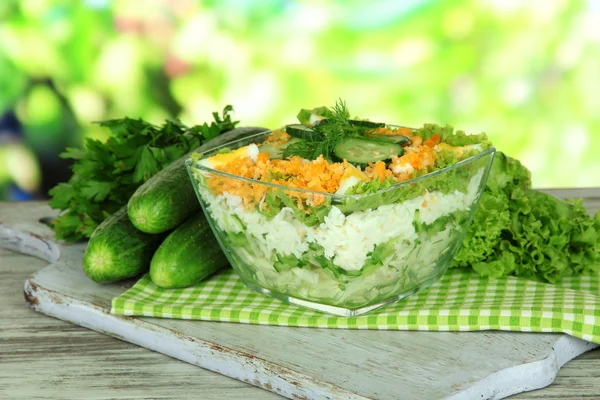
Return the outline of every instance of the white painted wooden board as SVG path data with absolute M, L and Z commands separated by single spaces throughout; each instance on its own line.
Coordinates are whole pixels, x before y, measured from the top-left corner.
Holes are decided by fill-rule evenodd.
M 259 326 L 236 324 L 112 316 L 109 312 L 111 298 L 123 292 L 130 284 L 99 285 L 88 280 L 81 270 L 81 258 L 86 245 L 66 246 L 52 243 L 49 229 L 35 221 L 39 215 L 52 215 L 51 211 L 41 206 L 34 213 L 29 207 L 27 214 L 13 211 L 8 216 L 0 209 L 0 246 L 47 259 L 53 264 L 29 279 L 25 285 L 25 295 L 35 310 L 124 340 L 255 385 L 290 398 L 406 399 L 479 398 L 497 399 L 550 384 L 561 365 L 596 345 L 564 335 L 493 332 L 438 333 L 428 332 L 358 331 Z

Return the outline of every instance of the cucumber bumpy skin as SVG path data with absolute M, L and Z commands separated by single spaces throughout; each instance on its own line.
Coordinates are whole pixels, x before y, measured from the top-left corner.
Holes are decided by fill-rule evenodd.
M 168 231 L 176 227 L 193 215 L 199 212 L 201 208 L 186 170 L 185 161 L 189 157 L 189 153 L 177 160 L 159 172 L 139 187 L 128 202 L 128 215 L 133 225 L 142 232 L 155 234 Z M 234 140 L 250 135 L 268 131 L 268 128 L 256 127 L 245 127 L 231 130 L 209 141 L 195 151 L 202 152 Z
M 99 283 L 108 283 L 137 276 L 148 270 L 153 253 L 164 238 L 164 235 L 154 235 L 141 232 L 132 225 L 128 217 L 126 206 L 121 209 L 101 223 L 95 230 L 89 240 L 83 259 L 83 269 L 86 275 L 92 280 Z
M 189 219 L 172 232 L 168 236 L 159 247 L 153 256 L 150 266 L 150 278 L 158 286 L 164 288 L 182 288 L 191 286 L 199 282 L 228 265 L 228 261 L 221 249 L 217 240 L 213 233 L 205 216 L 201 212 Z

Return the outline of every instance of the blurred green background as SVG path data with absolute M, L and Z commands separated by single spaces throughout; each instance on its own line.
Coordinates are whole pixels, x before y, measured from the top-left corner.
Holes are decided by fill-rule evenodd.
M 83 137 L 106 138 L 107 133 L 91 122 L 110 118 L 141 117 L 159 124 L 166 117 L 177 117 L 187 124 L 203 123 L 228 103 L 235 107 L 234 117 L 246 125 L 278 126 L 292 121 L 299 109 L 332 104 L 340 97 L 346 100 L 352 115 L 417 127 L 426 122 L 447 123 L 471 133 L 486 131 L 499 149 L 521 160 L 532 170 L 534 187 L 600 187 L 600 1 L 541 0 L 537 1 L 493 0 L 416 1 L 210 0 L 1 0 L 0 11 L 0 199 L 44 198 L 49 188 L 69 177 L 68 163 L 56 156 L 67 146 L 81 146 Z

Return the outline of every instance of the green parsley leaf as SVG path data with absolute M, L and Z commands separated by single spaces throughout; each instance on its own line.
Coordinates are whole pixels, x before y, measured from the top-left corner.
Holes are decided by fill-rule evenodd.
M 51 194 L 50 207 L 57 209 L 67 209 L 72 199 L 75 195 L 75 191 L 71 183 L 60 183 L 49 191 L 50 196 Z
M 84 149 L 74 148 L 65 148 L 67 149 L 58 156 L 61 156 L 59 157 L 64 159 L 68 158 L 76 160 L 83 159 L 85 156 L 85 151 Z
M 53 222 L 52 226 L 58 239 L 73 241 L 89 238 L 97 226 L 105 219 L 126 204 L 130 197 L 139 186 L 163 168 L 198 147 L 206 141 L 234 128 L 239 123 L 231 118 L 232 106 L 226 106 L 220 116 L 217 112 L 212 122 L 189 127 L 178 120 L 167 120 L 160 126 L 151 124 L 141 119 L 124 118 L 101 121 L 99 125 L 110 130 L 111 135 L 106 142 L 90 139 L 86 140 L 82 149 L 68 148 L 61 154 L 62 158 L 75 160 L 71 167 L 73 174 L 69 181 L 58 185 L 49 191 L 51 197 L 50 207 L 64 211 Z
M 146 146 L 140 148 L 140 156 L 134 171 L 133 178 L 133 182 L 144 182 L 152 176 L 159 171 L 159 164 L 149 148 Z
M 113 188 L 114 190 L 114 182 L 102 181 L 88 181 L 86 185 L 81 188 L 81 193 L 85 198 L 99 202 L 102 202 L 108 195 Z

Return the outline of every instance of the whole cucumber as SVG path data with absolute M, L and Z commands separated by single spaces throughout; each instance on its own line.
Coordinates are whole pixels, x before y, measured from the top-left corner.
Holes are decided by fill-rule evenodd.
M 156 251 L 151 261 L 150 268 L 150 278 L 158 286 L 164 288 L 181 288 L 194 285 L 218 270 L 227 266 L 228 262 L 204 215 L 200 213 L 189 219 L 169 234 Z
M 162 233 L 174 228 L 193 215 L 200 212 L 201 208 L 192 185 L 188 176 L 185 164 L 189 154 L 175 161 L 143 184 L 135 191 L 128 203 L 128 214 L 131 221 L 136 228 L 143 232 L 150 233 Z M 195 151 L 202 152 L 226 143 L 243 137 L 262 132 L 268 129 L 257 127 L 246 127 L 233 129 L 207 142 Z
M 94 281 L 101 283 L 108 283 L 136 276 L 148 270 L 152 256 L 166 235 L 154 235 L 141 232 L 134 227 L 128 217 L 126 206 L 122 208 L 102 222 L 95 230 L 89 240 L 83 259 L 83 268 L 86 275 Z

